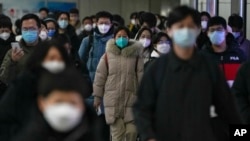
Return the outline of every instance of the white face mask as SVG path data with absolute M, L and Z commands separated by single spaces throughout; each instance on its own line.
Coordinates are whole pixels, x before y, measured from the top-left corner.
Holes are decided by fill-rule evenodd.
M 145 48 L 149 47 L 151 43 L 151 40 L 146 38 L 143 38 L 138 41 L 143 45 L 144 49 Z
M 57 104 L 50 106 L 46 107 L 43 114 L 44 116 L 44 117 L 50 126 L 55 130 L 59 132 L 67 132 L 71 130 L 76 127 L 80 123 L 83 116 L 83 111 L 70 104 L 66 103 L 59 103 L 61 104 Z
M 66 67 L 64 62 L 56 61 L 49 61 L 45 62 L 41 65 L 50 72 L 53 73 L 57 73 L 63 71 L 65 68 Z
M 10 34 L 11 33 L 6 32 L 4 32 L 0 34 L 0 38 L 6 41 L 8 38 L 9 40 Z
M 92 25 L 91 24 L 87 24 L 84 26 L 84 30 L 87 31 L 91 31 L 92 29 Z
M 157 48 L 156 46 L 157 51 L 161 53 L 161 54 L 165 54 L 169 52 L 171 47 L 170 46 L 169 44 L 165 43 L 161 44 L 157 44 Z
M 99 28 L 100 33 L 105 34 L 108 32 L 111 26 L 110 25 L 102 24 L 100 25 L 98 25 L 98 30 Z
M 93 25 L 93 28 L 96 28 L 96 23 L 93 23 L 92 27 Z
M 207 26 L 208 22 L 206 21 L 201 21 L 202 30 L 203 29 L 207 29 Z
M 136 20 L 135 19 L 131 19 L 131 24 L 136 25 Z
M 43 41 L 47 39 L 48 37 L 47 32 L 45 31 L 41 31 L 39 35 L 40 39 Z

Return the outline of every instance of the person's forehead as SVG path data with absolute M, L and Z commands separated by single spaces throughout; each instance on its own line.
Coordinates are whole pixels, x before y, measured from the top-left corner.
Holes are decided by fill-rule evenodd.
M 107 21 L 111 22 L 110 18 L 105 17 L 101 17 L 101 19 L 100 17 L 98 21 Z
M 215 25 L 208 27 L 211 28 L 225 28 L 220 24 L 216 25 Z
M 25 26 L 32 26 L 30 25 L 34 26 L 37 26 L 37 24 L 36 20 L 32 19 L 27 19 L 29 20 L 24 20 L 22 23 L 22 27 Z

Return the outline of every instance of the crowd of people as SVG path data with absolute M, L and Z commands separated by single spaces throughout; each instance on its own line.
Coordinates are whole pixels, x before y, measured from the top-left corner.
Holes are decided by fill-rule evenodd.
M 244 34 L 244 19 L 235 13 L 228 18 L 228 24 L 225 18 L 218 16 L 211 17 L 208 12 L 201 12 L 186 6 L 180 6 L 173 9 L 167 17 L 143 11 L 131 13 L 130 22 L 126 27 L 124 18 L 117 14 L 113 15 L 106 11 L 101 11 L 92 16 L 84 17 L 81 21 L 78 9 L 72 9 L 66 12 L 51 12 L 46 8 L 41 8 L 38 16 L 34 14 L 26 14 L 13 25 L 10 17 L 0 14 L 0 140 L 9 141 L 111 141 L 166 141 L 170 140 L 179 141 L 229 141 L 229 124 L 250 124 L 250 42 Z

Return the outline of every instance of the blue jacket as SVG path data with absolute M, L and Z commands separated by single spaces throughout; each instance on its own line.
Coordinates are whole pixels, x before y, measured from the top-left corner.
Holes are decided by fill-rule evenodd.
M 104 34 L 104 36 L 95 32 L 93 36 L 93 41 L 92 46 L 89 52 L 89 57 L 87 61 L 87 65 L 89 72 L 92 83 L 94 80 L 96 69 L 98 65 L 101 58 L 105 52 L 106 48 L 106 45 L 107 41 L 113 37 L 113 34 L 109 34 L 105 36 Z M 85 57 L 84 55 L 88 49 L 87 49 L 89 45 L 89 36 L 83 39 L 78 53 L 79 53 L 80 59 L 83 61 L 85 61 Z

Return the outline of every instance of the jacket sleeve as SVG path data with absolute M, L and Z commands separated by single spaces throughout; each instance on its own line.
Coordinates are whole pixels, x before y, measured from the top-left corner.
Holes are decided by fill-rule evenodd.
M 101 97 L 102 98 L 104 94 L 104 90 L 108 75 L 108 67 L 105 60 L 105 55 L 107 54 L 104 54 L 101 59 L 97 67 L 97 69 L 94 81 L 93 87 L 94 91 L 93 96 L 97 97 Z
M 81 60 L 82 61 L 85 63 L 87 63 L 87 59 L 89 59 L 85 57 L 87 57 L 86 54 L 88 46 L 89 38 L 90 37 L 87 37 L 83 39 L 80 46 L 78 53 Z
M 243 119 L 249 124 L 250 122 L 250 106 L 249 95 L 250 95 L 247 88 L 247 84 L 246 79 L 249 78 L 245 75 L 248 73 L 249 69 L 247 68 L 249 64 L 248 62 L 248 65 L 246 64 L 243 65 L 239 70 L 236 78 L 234 82 L 232 90 L 234 95 L 236 96 L 237 103 L 241 114 Z
M 141 57 L 139 57 L 137 64 L 137 75 L 138 83 L 139 85 L 141 81 L 143 76 L 144 68 L 144 59 Z
M 231 92 L 229 87 L 223 74 L 220 70 L 218 66 L 215 66 L 217 74 L 217 80 L 215 83 L 214 88 L 213 99 L 213 103 L 215 106 L 216 112 L 220 118 L 229 124 L 242 124 L 242 120 L 239 113 L 238 108 L 237 109 L 235 98 Z
M 16 75 L 16 71 L 17 63 L 12 61 L 11 56 L 11 51 L 13 50 L 9 50 L 6 54 L 4 58 L 3 62 L 0 69 L 0 80 L 7 85 L 8 84 L 10 83 L 11 79 L 12 78 Z
M 155 86 L 155 82 L 156 84 L 154 77 L 155 74 L 153 70 L 157 67 L 155 66 L 157 65 L 153 64 L 152 65 L 144 74 L 142 79 L 141 84 L 138 91 L 138 97 L 136 102 L 135 103 L 133 111 L 134 112 L 135 124 L 137 125 L 138 131 L 143 141 L 146 140 L 151 139 L 155 139 L 155 132 L 153 128 L 154 127 L 153 122 L 153 118 L 156 101 L 158 92 Z

